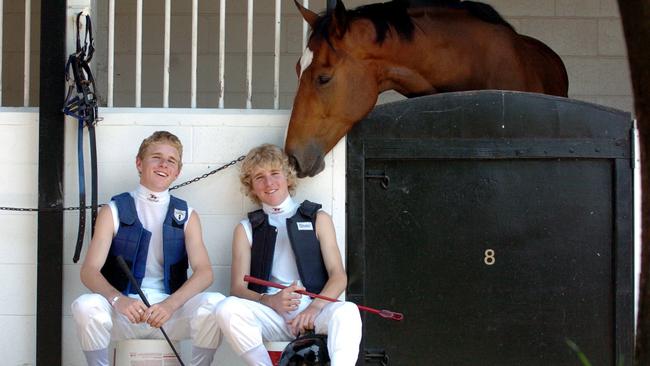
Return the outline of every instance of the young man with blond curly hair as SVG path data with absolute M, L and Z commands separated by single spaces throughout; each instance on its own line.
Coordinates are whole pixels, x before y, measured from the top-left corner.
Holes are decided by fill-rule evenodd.
M 354 365 L 357 359 L 361 334 L 361 320 L 357 306 L 348 302 L 328 302 L 295 293 L 302 289 L 336 299 L 346 288 L 347 280 L 331 217 L 320 209 L 321 205 L 306 201 L 300 204 L 291 198 L 296 186 L 296 175 L 285 154 L 277 146 L 265 144 L 251 150 L 242 163 L 240 179 L 244 193 L 263 208 L 252 212 L 236 226 L 232 245 L 231 296 L 219 304 L 217 311 L 219 327 L 234 350 L 249 365 L 271 365 L 271 360 L 263 345 L 263 341 L 289 341 L 308 330 L 314 330 L 318 334 L 328 334 L 327 346 L 332 366 Z M 246 283 L 244 279 L 245 274 L 288 286 L 282 290 Z

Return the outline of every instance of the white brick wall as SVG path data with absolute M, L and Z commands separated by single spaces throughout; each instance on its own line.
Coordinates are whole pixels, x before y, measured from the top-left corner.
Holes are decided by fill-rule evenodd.
M 250 148 L 265 142 L 281 144 L 288 119 L 288 111 L 190 110 L 175 109 L 171 110 L 102 109 L 99 114 L 105 119 L 97 126 L 99 171 L 99 202 L 107 202 L 113 194 L 133 189 L 138 182 L 134 165 L 137 149 L 142 139 L 158 129 L 167 129 L 178 135 L 184 143 L 184 167 L 177 184 L 207 172 L 246 153 Z M 0 351 L 4 356 L 3 365 L 32 365 L 35 361 L 37 214 L 0 210 L 0 229 L 3 234 L 0 244 L 0 324 L 5 331 L 0 336 Z M 173 192 L 188 201 L 201 215 L 205 241 L 213 264 L 215 281 L 210 290 L 227 293 L 230 279 L 230 246 L 232 231 L 239 220 L 255 206 L 240 194 L 236 166 Z M 0 167 L 6 173 L 0 176 L 0 206 L 37 207 L 38 114 L 34 112 L 14 112 L 4 108 L 0 122 Z M 297 200 L 308 198 L 321 203 L 333 216 L 341 249 L 344 254 L 345 155 L 342 141 L 328 157 L 326 170 L 317 177 L 301 180 Z M 78 212 L 66 211 L 64 215 L 63 365 L 84 365 L 84 360 L 76 338 L 69 307 L 74 298 L 87 291 L 79 280 L 79 264 L 73 264 L 72 260 L 77 230 Z M 66 123 L 64 206 L 75 206 L 78 202 L 76 142 L 76 121 L 68 119 Z M 218 356 L 230 365 L 236 365 L 231 351 L 226 347 Z M 91 231 L 87 227 L 85 249 Z M 188 345 L 184 344 L 183 349 L 187 357 Z
M 37 215 L 32 212 L 3 211 L 0 214 L 0 283 L 0 325 L 4 331 L 0 333 L 0 352 L 3 356 L 2 364 L 11 365 L 33 364 L 35 359 L 36 319 L 36 256 Z M 33 111 L 18 112 L 2 108 L 0 122 L 0 169 L 4 172 L 0 176 L 0 206 L 23 207 L 37 207 L 37 182 L 38 134 L 37 113 Z
M 99 202 L 107 202 L 113 194 L 134 189 L 138 181 L 135 166 L 135 155 L 142 139 L 159 129 L 166 129 L 178 135 L 184 145 L 184 164 L 182 172 L 176 183 L 183 182 L 214 169 L 244 154 L 251 148 L 265 142 L 281 145 L 289 115 L 288 111 L 194 110 L 174 109 L 170 110 L 102 109 L 99 114 L 105 119 L 97 127 L 99 172 Z M 250 211 L 256 207 L 240 193 L 237 166 L 215 174 L 201 181 L 174 191 L 175 195 L 187 200 L 200 214 L 205 241 L 213 266 L 215 281 L 210 290 L 227 294 L 229 286 L 232 231 L 237 223 Z M 344 251 L 344 230 L 345 214 L 343 205 L 345 192 L 345 166 L 343 142 L 327 157 L 327 169 L 315 178 L 302 179 L 296 196 L 298 200 L 308 199 L 323 203 L 324 209 L 332 213 L 342 254 Z M 77 339 L 68 308 L 73 299 L 87 291 L 79 280 L 79 264 L 73 264 L 71 260 L 74 249 L 78 216 L 76 212 L 65 212 L 64 257 L 64 330 L 63 359 L 65 365 L 83 365 L 83 358 L 77 342 L 69 339 Z M 66 132 L 65 206 L 76 205 L 78 194 L 76 179 L 76 130 L 72 121 Z M 232 351 L 223 350 L 223 358 Z M 231 359 L 226 364 L 235 365 L 235 361 Z M 0 291 L 0 310 L 3 304 Z

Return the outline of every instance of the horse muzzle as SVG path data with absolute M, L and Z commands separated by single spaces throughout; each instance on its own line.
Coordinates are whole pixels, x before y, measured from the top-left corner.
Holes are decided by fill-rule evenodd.
M 318 149 L 313 148 L 304 153 L 294 153 L 288 152 L 289 160 L 291 164 L 294 168 L 299 178 L 312 177 L 324 170 L 325 164 L 322 152 Z

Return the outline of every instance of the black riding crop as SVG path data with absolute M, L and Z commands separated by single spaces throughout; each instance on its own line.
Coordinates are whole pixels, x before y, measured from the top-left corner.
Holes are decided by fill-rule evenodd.
M 117 260 L 120 267 L 124 272 L 127 276 L 132 285 L 136 290 L 141 299 L 146 306 L 149 307 L 151 306 L 145 296 L 132 273 L 129 268 L 122 256 L 117 256 Z M 164 330 L 162 326 L 159 328 L 178 360 L 181 366 L 185 366 L 180 357 L 173 344 Z

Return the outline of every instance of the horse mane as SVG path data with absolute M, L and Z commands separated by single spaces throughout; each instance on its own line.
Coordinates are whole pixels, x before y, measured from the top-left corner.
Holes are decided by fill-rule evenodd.
M 437 7 L 468 10 L 469 14 L 481 20 L 489 23 L 503 25 L 514 31 L 513 27 L 491 6 L 484 3 L 473 1 L 449 0 L 395 0 L 388 2 L 365 5 L 346 11 L 347 22 L 343 25 L 341 36 L 347 32 L 350 22 L 357 19 L 369 19 L 373 24 L 376 31 L 376 43 L 381 44 L 386 39 L 386 34 L 392 25 L 401 39 L 412 40 L 414 26 L 412 20 L 408 13 L 408 8 L 425 7 Z M 312 36 L 317 36 L 330 43 L 330 26 L 333 20 L 332 13 L 322 12 L 319 17 L 312 31 Z
M 473 1 L 451 1 L 449 2 L 454 3 L 461 8 L 465 8 L 469 13 L 479 19 L 492 24 L 496 24 L 503 25 L 507 27 L 513 31 L 515 31 L 514 27 L 509 23 L 490 5 L 484 3 Z

